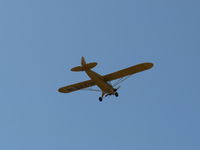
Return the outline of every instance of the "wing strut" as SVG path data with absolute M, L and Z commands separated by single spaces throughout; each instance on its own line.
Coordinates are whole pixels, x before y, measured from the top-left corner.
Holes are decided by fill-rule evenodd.
M 114 87 L 118 85 L 124 81 L 131 77 L 131 75 L 128 76 L 120 78 L 117 82 L 116 82 L 112 84 L 113 86 Z
M 103 92 L 101 90 L 90 88 L 86 88 L 82 90 L 88 91 L 101 92 Z

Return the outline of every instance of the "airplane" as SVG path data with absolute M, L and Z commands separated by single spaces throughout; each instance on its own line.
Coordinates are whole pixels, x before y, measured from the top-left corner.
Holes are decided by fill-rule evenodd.
M 100 89 L 101 90 L 93 90 L 102 92 L 101 98 L 100 96 L 99 99 L 100 103 L 103 99 L 105 97 L 113 95 L 115 95 L 117 98 L 119 95 L 117 91 L 120 88 L 114 88 L 114 86 L 109 83 L 113 80 L 119 79 L 123 79 L 120 81 L 122 81 L 131 75 L 135 74 L 136 73 L 147 70 L 153 67 L 153 63 L 143 63 L 133 66 L 114 72 L 103 76 L 93 71 L 92 68 L 94 68 L 97 64 L 96 62 L 86 63 L 85 59 L 83 56 L 81 59 L 81 66 L 78 66 L 71 69 L 71 71 L 77 72 L 81 71 L 85 71 L 85 72 L 90 78 L 90 80 L 66 86 L 58 89 L 59 92 L 64 93 L 68 93 L 84 89 L 97 85 Z

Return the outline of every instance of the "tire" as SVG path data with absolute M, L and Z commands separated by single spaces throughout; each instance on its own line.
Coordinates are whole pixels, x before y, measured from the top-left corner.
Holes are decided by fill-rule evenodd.
M 120 95 L 116 92 L 115 95 L 117 97 Z
M 99 97 L 99 101 L 102 102 L 102 97 Z

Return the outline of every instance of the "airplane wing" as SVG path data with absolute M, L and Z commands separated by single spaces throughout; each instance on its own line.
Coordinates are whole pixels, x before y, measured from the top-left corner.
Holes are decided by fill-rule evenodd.
M 92 80 L 88 80 L 83 82 L 78 83 L 63 87 L 58 89 L 59 92 L 64 93 L 68 93 L 80 90 L 86 88 L 96 85 L 95 84 Z
M 103 77 L 105 81 L 110 81 L 125 77 L 126 76 L 134 74 L 145 70 L 149 69 L 153 67 L 153 64 L 151 63 L 144 63 L 140 64 L 124 69 L 117 71 L 113 73 L 108 74 L 104 76 Z

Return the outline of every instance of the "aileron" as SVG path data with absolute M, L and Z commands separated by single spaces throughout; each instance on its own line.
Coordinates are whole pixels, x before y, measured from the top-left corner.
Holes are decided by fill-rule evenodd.
M 86 81 L 78 83 L 63 87 L 58 89 L 59 92 L 64 93 L 68 93 L 79 90 L 90 87 L 95 85 L 95 83 L 91 80 L 87 80 L 89 81 Z

